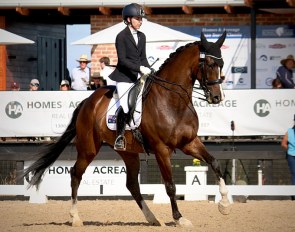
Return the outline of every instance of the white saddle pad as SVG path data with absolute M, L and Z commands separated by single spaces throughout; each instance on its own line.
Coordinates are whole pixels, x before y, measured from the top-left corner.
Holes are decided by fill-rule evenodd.
M 108 108 L 106 117 L 106 121 L 107 127 L 111 130 L 116 130 L 116 112 L 120 105 L 119 100 L 118 98 L 114 97 L 113 97 L 110 102 Z M 141 123 L 142 107 L 142 98 L 140 94 L 140 97 L 138 97 L 135 110 L 133 116 L 133 120 L 131 120 L 130 125 L 130 127 L 127 123 L 126 127 L 126 130 L 129 130 L 137 128 L 140 124 Z

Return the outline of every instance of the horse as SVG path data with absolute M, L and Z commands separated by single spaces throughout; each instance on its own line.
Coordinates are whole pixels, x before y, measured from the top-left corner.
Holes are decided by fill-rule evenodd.
M 138 128 L 142 137 L 143 143 L 134 138 L 134 134 L 130 130 L 125 132 L 127 144 L 125 151 L 116 151 L 122 158 L 126 167 L 126 186 L 139 207 L 142 211 L 148 223 L 155 226 L 161 226 L 160 222 L 146 204 L 141 194 L 138 179 L 140 168 L 139 153 L 147 152 L 155 156 L 165 186 L 166 192 L 170 199 L 173 219 L 178 227 L 191 227 L 192 223 L 187 219 L 183 217 L 178 208 L 176 200 L 176 187 L 172 177 L 171 158 L 173 151 L 179 149 L 184 153 L 209 164 L 216 175 L 222 197 L 218 205 L 219 211 L 223 214 L 230 214 L 230 204 L 227 196 L 228 192 L 217 161 L 207 150 L 197 134 L 199 125 L 197 113 L 193 106 L 192 97 L 198 82 L 199 86 L 203 91 L 204 100 L 212 104 L 218 104 L 225 98 L 222 89 L 222 72 L 223 60 L 221 56 L 221 48 L 227 35 L 225 31 L 216 42 L 209 42 L 202 32 L 200 40 L 184 45 L 171 54 L 157 71 L 147 77 L 146 84 L 143 96 L 143 104 L 142 121 Z M 58 158 L 67 145 L 75 138 L 77 157 L 76 162 L 70 171 L 71 181 L 71 204 L 70 215 L 72 219 L 72 226 L 82 226 L 84 222 L 79 218 L 77 203 L 77 192 L 83 174 L 88 166 L 97 155 L 103 143 L 113 146 L 116 136 L 116 132 L 107 128 L 106 121 L 106 110 L 115 90 L 107 86 L 98 89 L 80 103 L 74 111 L 69 124 L 65 131 L 55 143 L 50 144 L 36 161 L 24 171 L 24 176 L 31 174 L 28 187 L 36 186 L 37 190 L 42 181 L 42 177 L 45 172 Z

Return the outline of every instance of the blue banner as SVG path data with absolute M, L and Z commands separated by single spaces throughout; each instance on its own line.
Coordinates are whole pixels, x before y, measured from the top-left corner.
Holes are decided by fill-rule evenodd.
M 208 39 L 216 39 L 220 37 L 224 31 L 225 29 L 227 32 L 227 39 L 230 38 L 250 38 L 250 27 L 248 26 L 220 26 L 222 27 L 210 26 L 205 27 L 197 26 L 173 26 L 175 27 L 170 27 L 170 28 L 192 35 L 198 37 L 200 37 L 201 32 L 203 32 Z
M 259 25 L 258 27 L 257 25 L 256 36 L 258 38 L 291 38 L 295 37 L 295 25 Z

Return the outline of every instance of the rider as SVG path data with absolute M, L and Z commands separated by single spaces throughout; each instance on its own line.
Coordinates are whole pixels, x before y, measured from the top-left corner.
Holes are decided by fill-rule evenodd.
M 122 13 L 123 21 L 128 26 L 119 33 L 116 38 L 116 46 L 118 61 L 116 68 L 113 73 L 109 77 L 114 81 L 116 81 L 117 90 L 120 101 L 120 106 L 117 112 L 117 137 L 114 146 L 114 150 L 125 150 L 126 148 L 124 134 L 128 116 L 128 94 L 130 89 L 141 75 L 147 75 L 151 73 L 151 69 L 146 57 L 146 35 L 138 30 L 142 24 L 142 18 L 145 17 L 145 13 L 142 7 L 139 4 L 134 3 L 127 5 L 123 8 Z

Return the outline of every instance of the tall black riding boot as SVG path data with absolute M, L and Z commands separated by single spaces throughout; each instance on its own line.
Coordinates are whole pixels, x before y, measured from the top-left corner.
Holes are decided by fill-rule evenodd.
M 126 150 L 126 140 L 124 136 L 125 129 L 127 120 L 127 114 L 125 114 L 122 107 L 120 107 L 117 112 L 116 119 L 117 133 L 117 137 L 115 141 L 114 148 L 116 150 Z

